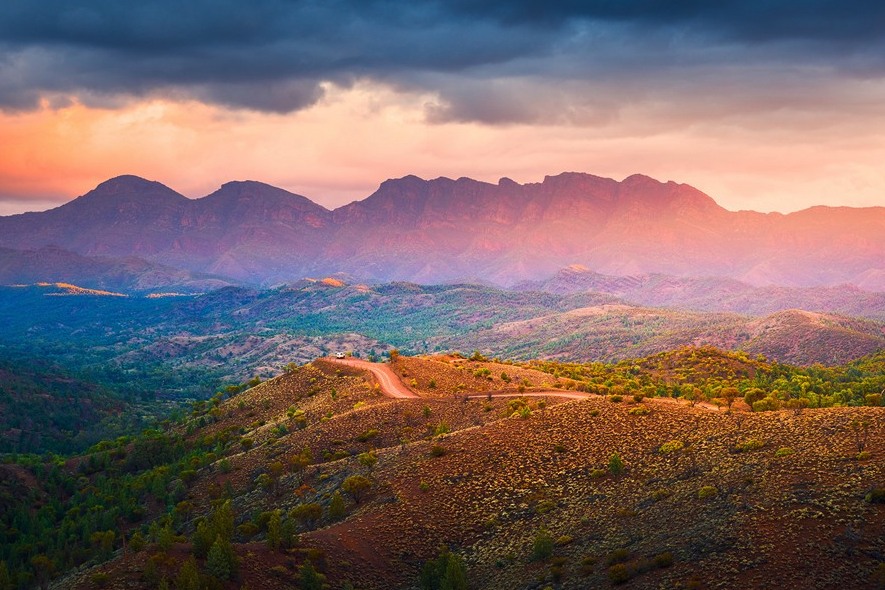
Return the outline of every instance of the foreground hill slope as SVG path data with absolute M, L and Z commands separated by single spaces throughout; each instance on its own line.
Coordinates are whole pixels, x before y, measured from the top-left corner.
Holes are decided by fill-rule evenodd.
M 389 399 L 368 372 L 321 360 L 233 396 L 197 408 L 180 429 L 186 460 L 154 473 L 170 485 L 143 488 L 145 498 L 163 498 L 177 487 L 167 530 L 140 526 L 147 543 L 62 580 L 60 588 L 148 588 L 201 576 L 214 587 L 318 588 L 317 569 L 331 588 L 439 588 L 440 576 L 476 589 L 613 587 L 628 581 L 630 588 L 765 588 L 775 579 L 784 588 L 876 588 L 885 544 L 885 407 L 727 413 L 666 398 L 635 401 L 584 393 L 582 401 L 561 397 L 606 380 L 651 379 L 671 386 L 676 374 L 704 389 L 719 379 L 756 379 L 765 362 L 708 350 L 685 350 L 617 368 L 538 365 L 531 367 L 454 357 L 398 358 L 391 366 L 422 399 Z M 131 461 L 108 445 L 85 465 Z M 442 571 L 423 565 L 437 558 L 443 544 Z M 219 549 L 207 550 L 206 535 L 211 535 Z
M 108 180 L 89 193 L 51 211 L 0 218 L 0 248 L 37 249 L 53 244 L 85 256 L 137 257 L 194 271 L 221 275 L 256 284 L 274 284 L 316 274 L 349 273 L 368 281 L 406 280 L 435 283 L 479 277 L 501 286 L 548 276 L 566 265 L 579 263 L 609 274 L 630 275 L 649 273 L 728 277 L 759 285 L 816 286 L 852 283 L 868 290 L 885 290 L 885 207 L 859 209 L 818 207 L 787 215 L 727 211 L 697 189 L 670 181 L 665 183 L 637 174 L 620 182 L 588 174 L 564 173 L 536 183 L 519 184 L 504 178 L 495 185 L 466 178 L 424 180 L 414 176 L 385 181 L 374 194 L 331 212 L 303 197 L 255 181 L 227 183 L 208 197 L 191 200 L 158 183 L 127 175 Z

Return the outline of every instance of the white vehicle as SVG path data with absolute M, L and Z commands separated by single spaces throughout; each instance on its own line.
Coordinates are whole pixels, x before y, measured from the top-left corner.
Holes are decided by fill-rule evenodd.
M 335 354 L 335 358 L 338 359 L 344 359 L 345 357 L 345 353 L 343 352 L 338 352 Z

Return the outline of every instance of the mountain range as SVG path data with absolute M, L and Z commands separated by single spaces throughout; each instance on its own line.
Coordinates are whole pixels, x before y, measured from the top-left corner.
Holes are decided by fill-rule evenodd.
M 369 283 L 396 280 L 435 283 L 468 280 L 503 286 L 544 279 L 574 263 L 606 274 L 635 276 L 652 274 L 727 278 L 758 286 L 816 287 L 849 284 L 870 291 L 885 291 L 885 208 L 816 207 L 790 214 L 728 211 L 693 187 L 634 174 L 620 182 L 588 174 L 566 173 L 523 185 L 505 178 L 494 184 L 464 178 L 425 180 L 412 176 L 386 181 L 371 196 L 330 211 L 307 198 L 260 182 L 230 182 L 204 198 L 190 199 L 161 184 L 130 175 L 110 179 L 86 194 L 50 211 L 0 217 L 0 281 L 24 282 L 37 277 L 45 281 L 73 280 L 58 270 L 99 265 L 105 270 L 81 274 L 125 275 L 127 283 L 147 290 L 183 286 L 190 291 L 237 283 L 265 286 L 342 272 Z M 77 264 L 58 265 L 65 256 Z M 24 266 L 31 274 L 16 280 Z M 83 286 L 113 288 L 113 284 L 88 285 Z

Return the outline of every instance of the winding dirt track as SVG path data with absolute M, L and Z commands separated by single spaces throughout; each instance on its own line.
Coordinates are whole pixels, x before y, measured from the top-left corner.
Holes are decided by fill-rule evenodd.
M 326 360 L 371 372 L 379 382 L 382 392 L 385 396 L 398 399 L 410 399 L 419 398 L 419 396 L 407 388 L 389 366 L 390 365 L 353 359 L 339 359 L 331 358 Z
M 417 399 L 422 397 L 409 390 L 387 363 L 376 363 L 349 358 L 343 359 L 327 358 L 328 361 L 371 372 L 379 382 L 382 392 L 385 396 L 397 399 Z M 576 400 L 600 397 L 596 394 L 557 390 L 545 390 L 520 393 L 504 392 L 493 392 L 469 394 L 465 397 L 472 399 L 522 397 L 553 397 Z M 711 411 L 720 411 L 717 406 L 702 401 L 696 406 Z M 678 400 L 670 398 L 653 398 L 657 401 L 678 404 Z

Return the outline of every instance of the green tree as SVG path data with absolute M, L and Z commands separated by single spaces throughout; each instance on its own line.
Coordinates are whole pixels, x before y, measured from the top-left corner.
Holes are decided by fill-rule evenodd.
M 440 590 L 467 590 L 468 588 L 466 567 L 465 567 L 462 559 L 457 555 L 450 553 L 448 557 L 444 576 L 440 585 Z
M 219 534 L 208 553 L 206 565 L 207 569 L 212 575 L 220 580 L 228 580 L 235 576 L 237 567 L 236 556 L 229 541 L 224 540 Z
M 315 527 L 322 517 L 322 506 L 317 503 L 309 503 L 305 504 L 300 504 L 291 509 L 289 513 L 289 517 L 297 520 L 302 527 L 309 530 Z
M 194 557 L 190 556 L 181 566 L 176 578 L 175 583 L 176 590 L 200 590 L 200 578 L 197 564 Z
M 280 549 L 281 541 L 281 513 L 278 508 L 271 513 L 271 516 L 268 522 L 267 541 L 268 546 L 272 551 L 276 551 Z
M 361 475 L 355 475 L 347 478 L 343 481 L 341 488 L 344 492 L 349 494 L 358 505 L 371 488 L 372 484 L 371 480 Z
M 203 519 L 198 522 L 194 533 L 192 537 L 192 545 L 194 554 L 199 558 L 206 558 L 215 538 L 212 528 L 206 520 Z
M 344 500 L 339 491 L 336 490 L 331 499 L 328 509 L 328 518 L 332 521 L 338 521 L 344 517 L 346 509 Z
M 322 590 L 325 579 L 325 577 L 316 570 L 312 563 L 308 560 L 299 568 L 299 590 Z
M 112 529 L 107 531 L 98 531 L 91 534 L 90 538 L 92 545 L 98 549 L 100 558 L 103 559 L 108 559 L 112 553 L 115 539 L 115 533 Z
M 298 543 L 298 536 L 295 529 L 295 524 L 293 520 L 289 518 L 283 519 L 281 530 L 281 546 L 286 549 L 291 549 Z
M 732 406 L 740 394 L 739 390 L 735 387 L 726 387 L 722 389 L 721 394 L 725 401 L 729 412 L 731 410 Z
M 746 404 L 752 408 L 755 403 L 764 399 L 766 395 L 764 391 L 758 388 L 750 388 L 745 391 L 744 400 Z
M 213 531 L 217 536 L 221 536 L 224 541 L 230 542 L 233 536 L 235 524 L 235 518 L 230 500 L 227 500 L 217 506 L 212 516 L 212 525 Z
M 140 531 L 135 531 L 131 537 L 129 543 L 129 547 L 133 552 L 137 553 L 143 550 L 146 544 L 145 540 Z
M 443 546 L 437 558 L 429 560 L 423 566 L 420 577 L 421 590 L 467 590 L 468 586 L 466 569 L 460 557 L 450 552 L 447 547 Z
M 168 522 L 161 528 L 160 528 L 157 534 L 157 544 L 160 550 L 165 552 L 171 549 L 174 539 L 174 533 L 169 522 Z

